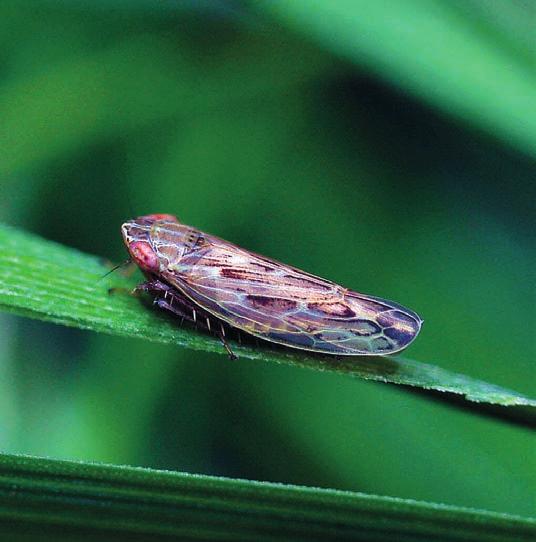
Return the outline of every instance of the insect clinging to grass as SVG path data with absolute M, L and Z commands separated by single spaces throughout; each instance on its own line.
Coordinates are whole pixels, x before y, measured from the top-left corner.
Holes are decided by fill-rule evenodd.
M 383 355 L 399 352 L 410 344 L 420 331 L 422 320 L 416 313 L 394 302 L 356 292 L 329 281 L 239 247 L 229 242 L 181 223 L 171 214 L 151 214 L 127 221 L 121 227 L 123 238 L 133 262 L 139 266 L 147 280 L 138 286 L 136 290 L 149 292 L 158 306 L 180 317 L 202 326 L 219 337 L 231 358 L 236 358 L 226 339 L 225 329 L 234 328 L 264 340 L 297 349 L 340 356 Z

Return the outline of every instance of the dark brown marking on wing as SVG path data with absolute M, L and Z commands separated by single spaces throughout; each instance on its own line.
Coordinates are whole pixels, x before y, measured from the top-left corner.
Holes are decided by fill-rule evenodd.
M 220 270 L 220 275 L 224 278 L 228 279 L 241 280 L 249 282 L 265 282 L 261 275 L 256 273 L 252 273 L 244 269 L 240 269 L 235 267 L 222 267 Z M 216 264 L 214 267 L 218 267 Z
M 323 291 L 331 291 L 334 286 L 321 280 L 316 281 L 296 274 L 296 275 L 290 273 L 280 274 L 275 273 L 273 268 L 268 272 L 259 272 L 250 269 L 250 263 L 247 268 L 235 267 L 221 267 L 220 272 L 220 277 L 249 282 L 259 282 L 265 284 L 278 285 L 284 288 L 319 289 Z
M 273 264 L 272 266 L 264 265 L 257 261 L 253 261 L 248 265 L 252 268 L 255 268 L 260 270 L 266 273 L 269 273 L 273 271 Z
M 200 233 L 199 233 L 196 238 L 194 238 L 192 245 L 192 250 L 198 250 L 208 245 L 208 243 L 204 235 Z
M 244 269 L 229 267 L 222 267 L 220 270 L 220 275 L 224 278 L 246 281 L 257 281 L 262 280 L 260 274 L 254 273 Z
M 322 279 L 316 280 L 311 280 L 305 276 L 296 276 L 289 274 L 284 274 L 283 279 L 284 283 L 290 286 L 318 288 L 322 289 L 327 291 L 332 289 L 332 285 L 328 285 L 323 282 Z
M 328 317 L 333 317 L 354 318 L 356 315 L 354 311 L 347 305 L 343 303 L 337 302 L 312 302 L 307 305 L 308 309 L 317 312 L 322 313 L 323 316 Z
M 280 311 L 295 310 L 298 304 L 295 301 L 283 298 L 262 296 L 260 295 L 247 295 L 246 297 L 255 309 L 262 308 L 266 308 L 271 310 Z

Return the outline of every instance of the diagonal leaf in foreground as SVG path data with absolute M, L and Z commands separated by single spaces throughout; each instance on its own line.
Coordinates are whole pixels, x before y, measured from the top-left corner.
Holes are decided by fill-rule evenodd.
M 206 334 L 179 327 L 176 321 L 162 312 L 145 307 L 138 299 L 128 295 L 108 295 L 109 287 L 132 288 L 137 282 L 116 273 L 101 281 L 103 275 L 110 269 L 98 258 L 4 225 L 0 225 L 0 309 L 16 314 L 90 330 L 175 344 L 192 349 L 224 354 L 218 340 Z M 496 405 L 535 407 L 536 401 L 512 391 L 431 365 L 400 357 L 379 357 L 374 356 L 337 359 L 331 357 L 312 355 L 296 351 L 258 347 L 236 346 L 239 355 L 245 358 L 277 362 L 346 374 L 361 378 L 411 386 L 461 395 L 471 401 Z
M 430 540 L 455 541 L 528 541 L 536 538 L 536 519 L 445 505 L 343 491 L 276 484 L 139 468 L 66 461 L 15 455 L 0 455 L 0 535 L 4 539 L 12 539 L 24 532 L 24 540 L 102 540 L 103 536 L 115 540 L 169 540 L 170 535 L 185 540 L 336 540 L 415 541 Z

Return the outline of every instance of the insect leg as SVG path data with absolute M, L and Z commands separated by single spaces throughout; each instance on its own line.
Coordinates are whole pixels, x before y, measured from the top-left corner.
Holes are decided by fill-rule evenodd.
M 181 326 L 185 319 L 196 323 L 197 316 L 195 305 L 187 298 L 174 288 L 156 279 L 139 284 L 132 293 L 135 295 L 140 292 L 148 292 L 155 296 L 153 303 L 162 309 L 167 310 L 180 317 L 181 317 Z
M 182 320 L 187 319 L 191 320 L 191 316 L 185 311 L 178 308 L 174 306 L 163 298 L 154 298 L 154 304 L 160 308 L 167 310 L 180 317 Z
M 156 279 L 154 279 L 139 284 L 132 290 L 132 294 L 136 295 L 141 292 L 147 292 L 155 294 L 164 294 L 165 298 L 169 292 L 173 296 L 176 292 L 176 290 L 170 286 Z
M 119 293 L 127 293 L 134 296 L 139 296 L 139 294 L 143 292 L 147 292 L 157 294 L 164 292 L 164 297 L 167 297 L 168 293 L 172 293 L 174 291 L 173 288 L 157 280 L 152 280 L 141 283 L 131 290 L 123 287 L 112 287 L 108 289 L 108 293 L 111 295 Z
M 239 358 L 236 356 L 227 342 L 222 332 L 218 333 L 218 336 L 231 360 L 235 360 Z
M 145 291 L 155 295 L 154 304 L 161 308 L 181 317 L 181 324 L 184 319 L 191 321 L 197 326 L 199 324 L 207 328 L 208 331 L 212 331 L 210 320 L 210 315 L 192 303 L 188 298 L 183 295 L 176 289 L 156 279 L 142 283 L 135 288 L 134 293 Z M 229 356 L 233 360 L 237 358 L 225 338 L 224 325 L 220 323 L 220 331 L 216 333 Z M 198 318 L 199 311 L 204 318 Z

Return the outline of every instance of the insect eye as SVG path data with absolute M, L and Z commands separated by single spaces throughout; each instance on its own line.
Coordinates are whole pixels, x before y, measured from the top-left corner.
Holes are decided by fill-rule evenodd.
M 141 218 L 150 220 L 155 221 L 161 221 L 178 222 L 177 218 L 173 215 L 169 214 L 161 213 L 159 214 L 154 214 L 146 215 L 143 217 L 139 217 Z
M 135 263 L 145 270 L 154 272 L 159 270 L 159 265 L 157 256 L 149 243 L 142 241 L 138 241 L 130 244 L 129 246 L 129 250 Z

